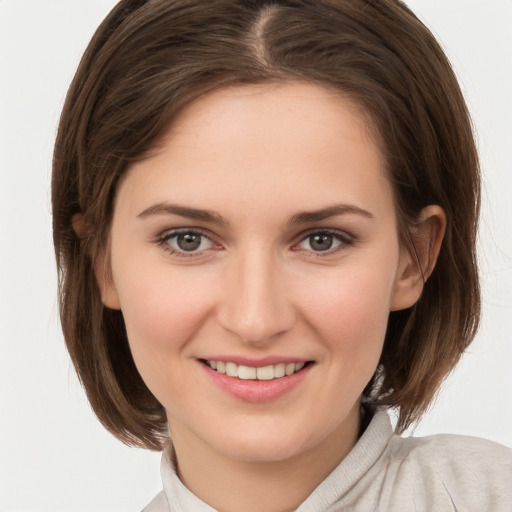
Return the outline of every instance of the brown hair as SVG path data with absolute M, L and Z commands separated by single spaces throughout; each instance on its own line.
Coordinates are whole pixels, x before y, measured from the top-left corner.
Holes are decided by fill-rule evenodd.
M 431 32 L 398 0 L 122 0 L 101 24 L 84 55 L 66 98 L 55 147 L 52 188 L 54 240 L 60 277 L 61 323 L 70 355 L 93 408 L 105 427 L 126 443 L 160 450 L 168 432 L 165 410 L 148 389 L 136 369 L 127 340 L 122 313 L 103 307 L 91 263 L 106 246 L 117 182 L 130 165 L 144 157 L 155 146 L 179 111 L 203 94 L 228 85 L 303 80 L 320 84 L 356 101 L 370 117 L 382 140 L 389 176 L 394 184 L 401 242 L 412 251 L 408 227 L 413 225 L 421 209 L 430 204 L 441 205 L 447 216 L 447 229 L 437 265 L 415 307 L 390 314 L 381 363 L 384 369 L 381 379 L 373 379 L 364 391 L 365 399 L 399 408 L 399 429 L 404 429 L 424 413 L 439 386 L 475 335 L 481 309 L 475 250 L 480 188 L 478 161 L 468 111 L 450 64 Z M 79 238 L 71 223 L 76 213 L 82 213 L 90 230 Z

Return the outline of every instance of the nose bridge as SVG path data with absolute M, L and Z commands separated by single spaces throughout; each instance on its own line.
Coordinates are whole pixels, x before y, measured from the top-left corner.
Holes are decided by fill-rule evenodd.
M 231 263 L 223 303 L 219 312 L 219 320 L 223 327 L 237 335 L 244 343 L 257 345 L 269 342 L 277 335 L 289 330 L 294 321 L 294 314 L 292 305 L 288 298 L 285 287 L 284 270 L 275 257 L 268 249 L 262 248 L 245 251 L 236 256 Z

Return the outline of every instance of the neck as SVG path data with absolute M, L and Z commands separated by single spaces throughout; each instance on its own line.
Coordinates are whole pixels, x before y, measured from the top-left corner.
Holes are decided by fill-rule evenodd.
M 176 454 L 178 475 L 185 486 L 203 501 L 220 512 L 232 512 L 242 510 L 246 512 L 286 512 L 295 510 L 330 473 L 348 453 L 357 441 L 360 425 L 359 405 L 356 413 L 350 415 L 344 423 L 319 445 L 289 459 L 269 462 L 240 460 L 225 456 L 191 435 L 179 425 L 171 429 Z

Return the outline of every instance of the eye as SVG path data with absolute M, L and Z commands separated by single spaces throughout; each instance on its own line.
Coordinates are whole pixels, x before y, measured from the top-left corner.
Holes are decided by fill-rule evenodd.
M 319 253 L 326 252 L 334 252 L 344 246 L 353 244 L 353 240 L 348 235 L 336 232 L 328 231 L 322 231 L 318 232 L 315 232 L 308 235 L 299 243 L 298 248 Z
M 161 245 L 168 251 L 173 254 L 182 255 L 192 255 L 212 248 L 214 245 L 213 241 L 202 232 L 193 230 L 176 230 L 165 234 L 158 242 Z

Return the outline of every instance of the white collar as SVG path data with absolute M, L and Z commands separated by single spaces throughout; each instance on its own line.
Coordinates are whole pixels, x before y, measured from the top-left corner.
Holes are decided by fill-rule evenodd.
M 386 408 L 378 408 L 365 431 L 354 447 L 349 453 L 331 473 L 309 496 L 299 507 L 296 512 L 321 512 L 340 500 L 347 493 L 363 478 L 382 455 L 393 433 L 390 419 Z M 164 451 L 162 458 L 161 470 L 164 492 L 172 512 L 216 512 L 216 510 L 205 503 L 186 488 L 177 475 L 173 446 L 169 444 Z

